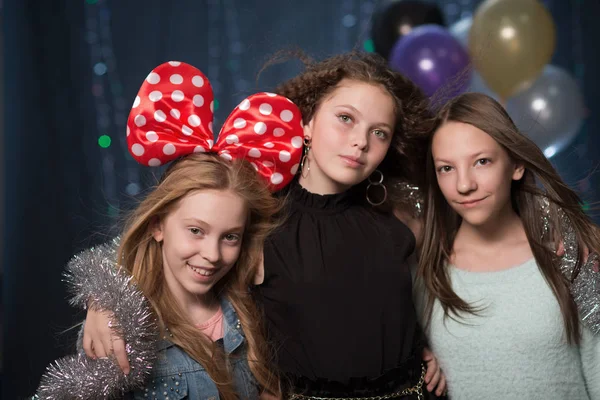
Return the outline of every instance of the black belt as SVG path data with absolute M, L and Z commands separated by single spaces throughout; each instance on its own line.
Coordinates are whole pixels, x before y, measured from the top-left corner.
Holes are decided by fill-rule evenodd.
M 398 398 L 414 394 L 417 398 L 422 399 L 425 369 L 420 360 L 413 357 L 402 365 L 389 370 L 376 378 L 351 378 L 344 382 L 334 381 L 322 378 L 313 379 L 305 377 L 289 376 L 292 389 L 288 399 L 309 400 L 333 399 L 378 400 Z

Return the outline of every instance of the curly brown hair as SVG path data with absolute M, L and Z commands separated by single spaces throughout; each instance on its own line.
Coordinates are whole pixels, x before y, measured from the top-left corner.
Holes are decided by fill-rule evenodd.
M 270 60 L 261 71 L 273 64 L 288 60 L 293 57 L 301 60 L 306 67 L 302 73 L 278 86 L 275 91 L 293 101 L 301 111 L 305 125 L 313 118 L 324 98 L 339 86 L 340 81 L 347 79 L 381 86 L 389 93 L 395 102 L 396 122 L 392 143 L 384 159 L 378 168 L 384 175 L 384 182 L 390 192 L 391 205 L 396 206 L 401 196 L 394 196 L 394 190 L 399 182 L 405 182 L 421 186 L 424 174 L 423 170 L 428 136 L 431 132 L 432 118 L 428 105 L 428 100 L 419 88 L 407 78 L 389 68 L 384 58 L 376 54 L 356 51 L 330 57 L 317 63 L 300 51 L 286 51 L 279 53 Z

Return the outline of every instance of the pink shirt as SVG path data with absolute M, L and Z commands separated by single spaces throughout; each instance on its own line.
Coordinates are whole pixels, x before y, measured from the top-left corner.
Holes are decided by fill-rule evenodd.
M 214 341 L 223 338 L 223 313 L 220 307 L 219 309 L 210 319 L 205 322 L 201 324 L 196 325 L 196 327 Z

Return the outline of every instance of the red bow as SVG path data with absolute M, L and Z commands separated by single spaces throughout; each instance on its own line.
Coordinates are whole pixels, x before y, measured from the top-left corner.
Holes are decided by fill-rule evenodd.
M 267 181 L 273 191 L 281 189 L 291 181 L 296 173 L 301 158 L 303 133 L 300 109 L 287 98 L 270 93 L 257 93 L 243 100 L 227 118 L 214 145 L 213 140 L 213 92 L 209 81 L 201 71 L 186 63 L 172 61 L 156 67 L 144 81 L 135 100 L 127 122 L 127 139 L 129 151 L 136 160 L 143 165 L 158 166 L 182 156 L 196 152 L 213 152 L 229 160 L 242 157 L 248 160 Z

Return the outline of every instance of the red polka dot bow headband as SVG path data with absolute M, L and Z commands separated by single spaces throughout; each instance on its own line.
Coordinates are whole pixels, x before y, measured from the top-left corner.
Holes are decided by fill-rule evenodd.
M 213 142 L 213 92 L 207 77 L 193 66 L 180 62 L 171 61 L 160 65 L 147 76 L 136 97 L 127 122 L 127 139 L 129 151 L 140 164 L 151 166 L 159 166 L 187 154 L 199 152 L 214 152 L 226 159 L 244 158 L 250 161 L 260 175 L 265 178 L 273 191 L 281 189 L 292 180 L 297 171 L 301 156 L 303 132 L 301 124 L 301 114 L 297 106 L 287 98 L 270 93 L 257 93 L 243 100 L 227 118 L 215 142 Z

